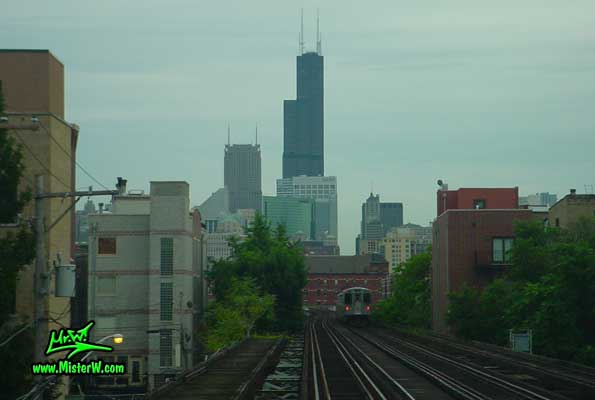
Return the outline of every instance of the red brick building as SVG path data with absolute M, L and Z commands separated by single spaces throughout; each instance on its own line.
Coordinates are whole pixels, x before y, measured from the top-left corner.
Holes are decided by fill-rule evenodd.
M 388 263 L 382 256 L 373 254 L 345 256 L 309 256 L 305 258 L 308 269 L 308 282 L 303 291 L 303 305 L 314 308 L 332 306 L 336 304 L 338 293 L 348 288 L 355 287 L 365 287 L 371 291 L 372 305 L 386 296 L 389 282 L 389 270 Z
M 536 218 L 536 214 L 526 209 L 519 209 L 518 187 L 513 188 L 463 188 L 456 190 L 438 190 L 437 195 L 437 206 L 438 216 L 433 225 L 432 270 L 432 323 L 435 330 L 442 332 L 447 331 L 446 318 L 449 303 L 448 294 L 462 289 L 465 284 L 470 286 L 483 287 L 504 271 L 509 262 L 508 250 L 512 247 L 514 236 L 514 226 L 517 221 Z
M 514 235 L 514 225 L 516 221 L 534 219 L 532 210 L 449 210 L 438 217 L 433 226 L 434 240 L 432 250 L 432 323 L 435 330 L 442 332 L 446 331 L 446 314 L 449 302 L 448 293 L 461 290 L 464 284 L 471 286 L 483 286 L 490 282 L 509 265 L 509 257 L 506 252 L 511 248 Z
M 519 209 L 519 204 L 518 186 L 513 188 L 461 188 L 457 190 L 437 190 L 437 215 L 439 216 L 445 211 L 451 209 Z

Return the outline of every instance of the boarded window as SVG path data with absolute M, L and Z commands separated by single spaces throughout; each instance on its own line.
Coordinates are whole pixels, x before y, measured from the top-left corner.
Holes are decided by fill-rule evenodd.
M 173 283 L 169 282 L 170 283 L 161 283 L 160 298 L 160 319 L 163 321 L 172 321 L 173 301 Z
M 160 251 L 160 263 L 161 275 L 172 275 L 173 271 L 173 238 L 161 238 L 160 241 L 161 250 Z
M 116 238 L 98 238 L 98 254 L 116 254 Z

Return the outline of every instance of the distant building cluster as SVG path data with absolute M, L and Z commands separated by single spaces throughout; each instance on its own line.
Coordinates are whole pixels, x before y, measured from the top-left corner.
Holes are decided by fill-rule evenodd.
M 38 258 L 58 267 L 47 271 L 48 281 L 56 283 L 58 271 L 67 266 L 73 272 L 76 290 L 64 295 L 55 290 L 35 290 L 34 268 L 28 266 L 20 272 L 14 292 L 3 294 L 12 300 L 11 315 L 34 326 L 40 337 L 59 327 L 78 327 L 94 319 L 93 341 L 115 332 L 123 332 L 127 339 L 110 354 L 93 354 L 95 358 L 127 364 L 125 376 L 97 376 L 85 381 L 64 379 L 63 394 L 80 383 L 88 395 L 139 394 L 149 392 L 198 364 L 205 356 L 198 333 L 204 326 L 209 291 L 204 277 L 213 263 L 233 256 L 230 239 L 242 240 L 259 212 L 275 230 L 282 225 L 289 239 L 304 253 L 308 274 L 302 300 L 305 307 L 326 308 L 335 306 L 339 292 L 354 286 L 370 289 L 373 305 L 399 287 L 391 287 L 391 273 L 399 274 L 403 265 L 414 256 L 431 251 L 432 326 L 437 332 L 446 332 L 449 295 L 467 285 L 482 287 L 503 273 L 511 263 L 509 251 L 514 243 L 515 222 L 537 220 L 547 226 L 567 228 L 582 217 L 595 217 L 595 194 L 578 194 L 573 190 L 560 199 L 548 192 L 519 196 L 519 187 L 450 189 L 440 181 L 436 196 L 436 217 L 430 227 L 405 222 L 403 202 L 381 202 L 379 194 L 370 193 L 361 206 L 360 231 L 356 238 L 356 255 L 340 255 L 338 209 L 338 176 L 325 176 L 324 147 L 324 62 L 319 38 L 316 52 L 301 52 L 297 57 L 297 97 L 283 102 L 283 137 L 282 170 L 276 174 L 276 194 L 262 194 L 261 150 L 257 131 L 254 144 L 231 144 L 230 131 L 223 147 L 223 184 L 198 206 L 190 207 L 190 185 L 184 181 L 151 181 L 149 191 L 126 191 L 126 180 L 119 178 L 118 191 L 108 191 L 112 198 L 111 204 L 96 203 L 88 198 L 77 212 L 74 204 L 86 195 L 76 196 L 77 146 L 82 133 L 77 125 L 64 120 L 64 65 L 47 50 L 0 50 L 0 76 L 7 107 L 0 124 L 23 148 L 24 177 L 19 190 L 25 190 L 39 176 L 46 177 L 42 190 L 63 196 L 46 198 L 38 214 L 44 214 L 47 228 Z M 36 214 L 33 201 L 24 208 L 22 218 L 33 220 Z M 0 225 L 0 235 L 17 230 L 17 224 Z

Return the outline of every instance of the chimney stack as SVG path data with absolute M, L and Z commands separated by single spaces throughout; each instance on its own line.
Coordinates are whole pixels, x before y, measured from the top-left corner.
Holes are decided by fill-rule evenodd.
M 576 189 L 570 189 L 570 194 L 572 195 L 576 195 Z
M 121 195 L 125 195 L 126 193 L 126 188 L 127 180 L 122 178 L 123 177 L 118 177 L 117 180 L 118 181 L 116 187 L 118 190 L 118 194 Z

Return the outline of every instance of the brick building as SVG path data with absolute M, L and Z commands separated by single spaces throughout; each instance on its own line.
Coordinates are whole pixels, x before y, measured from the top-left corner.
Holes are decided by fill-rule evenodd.
M 449 304 L 448 294 L 462 289 L 464 285 L 480 287 L 487 284 L 504 271 L 509 262 L 508 250 L 512 248 L 514 236 L 514 226 L 517 221 L 539 218 L 537 214 L 527 209 L 519 209 L 518 188 L 463 188 L 456 190 L 448 190 L 444 187 L 436 193 L 438 215 L 433 225 L 432 267 L 431 275 L 432 287 L 432 324 L 435 331 L 443 332 L 447 330 L 446 317 Z
M 373 254 L 345 256 L 309 256 L 305 258 L 308 269 L 308 283 L 304 289 L 303 298 L 304 305 L 310 307 L 326 307 L 335 305 L 338 293 L 350 287 L 365 287 L 371 291 L 372 305 L 386 296 L 389 279 L 389 273 L 388 264 L 382 256 Z
M 506 268 L 509 263 L 507 252 L 512 246 L 514 235 L 514 225 L 517 220 L 531 220 L 534 216 L 532 210 L 509 209 L 511 210 L 449 210 L 438 217 L 434 224 L 433 232 L 434 236 L 432 251 L 432 320 L 433 328 L 438 331 L 446 331 L 446 315 L 449 303 L 448 294 L 462 289 L 465 284 L 472 286 L 483 286 L 491 281 Z
M 518 186 L 513 188 L 461 188 L 457 190 L 437 190 L 437 215 L 439 216 L 447 210 L 452 209 L 519 209 L 519 204 Z
M 570 193 L 557 202 L 550 208 L 548 218 L 550 226 L 556 227 L 567 228 L 578 221 L 582 217 L 595 217 L 595 194 L 576 194 L 576 190 L 571 189 Z

